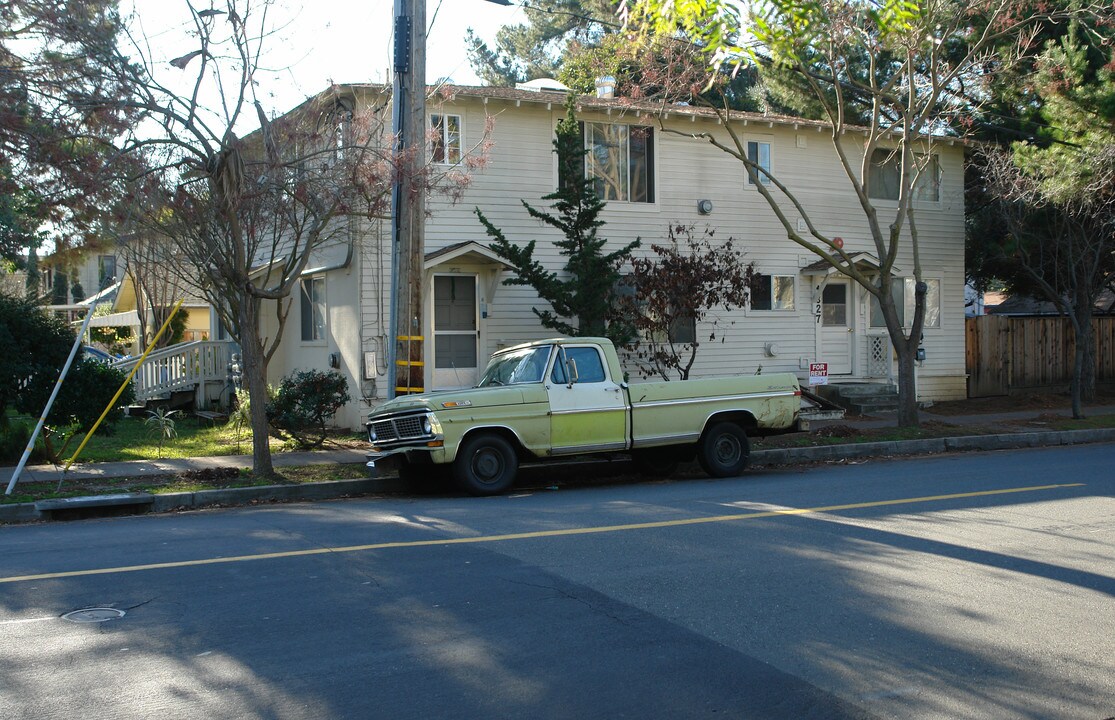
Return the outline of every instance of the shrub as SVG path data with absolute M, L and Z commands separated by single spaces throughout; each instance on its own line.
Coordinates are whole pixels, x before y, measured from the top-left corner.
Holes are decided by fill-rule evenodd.
M 267 413 L 270 424 L 277 430 L 290 436 L 302 448 L 320 447 L 326 438 L 326 425 L 343 405 L 350 401 L 347 381 L 340 373 L 308 370 L 296 372 L 282 380 L 276 397 L 268 403 Z
M 31 431 L 26 424 L 18 421 L 0 424 L 0 463 L 15 464 L 19 460 L 27 446 L 30 437 Z
M 47 425 L 43 428 L 42 441 L 45 449 L 52 462 L 60 459 L 71 441 L 79 435 L 88 432 L 102 415 L 126 377 L 126 373 L 100 362 L 79 356 L 75 360 L 47 417 Z M 31 415 L 40 415 L 53 387 L 37 385 L 28 388 L 16 401 L 18 411 Z M 133 386 L 129 384 L 106 415 L 97 432 L 106 435 L 112 434 L 114 425 L 124 416 L 124 407 L 133 403 L 135 396 Z M 58 440 L 63 443 L 56 449 L 55 444 Z

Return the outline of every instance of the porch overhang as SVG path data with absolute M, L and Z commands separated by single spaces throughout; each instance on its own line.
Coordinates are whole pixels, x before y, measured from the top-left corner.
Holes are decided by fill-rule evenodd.
M 485 265 L 494 265 L 502 269 L 511 269 L 512 266 L 505 261 L 492 249 L 475 241 L 466 241 L 448 246 L 425 254 L 424 269 L 428 271 L 454 262 Z
M 847 254 L 851 265 L 868 274 L 877 274 L 881 264 L 876 256 L 863 250 Z M 842 274 L 840 270 L 827 261 L 823 259 L 799 269 L 800 274 L 808 276 L 817 276 L 830 277 L 837 274 Z M 900 276 L 904 274 L 900 268 L 892 265 L 890 273 Z
M 137 311 L 131 310 L 122 312 L 108 314 L 94 317 L 90 319 L 89 327 L 138 327 L 140 323 Z M 80 324 L 79 320 L 73 324 Z

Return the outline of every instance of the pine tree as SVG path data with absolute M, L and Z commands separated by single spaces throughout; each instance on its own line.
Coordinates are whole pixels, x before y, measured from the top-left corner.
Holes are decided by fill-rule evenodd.
M 36 245 L 32 245 L 29 249 L 26 264 L 26 277 L 25 281 L 26 297 L 32 301 L 37 301 L 39 297 L 41 288 L 41 279 Z
M 514 244 L 476 208 L 476 214 L 493 240 L 491 247 L 513 267 L 516 276 L 505 280 L 503 284 L 531 286 L 554 310 L 532 309 L 544 327 L 572 336 L 607 336 L 620 345 L 631 338 L 631 328 L 621 321 L 614 302 L 616 283 L 622 277 L 619 269 L 639 243 L 638 239 L 610 253 L 605 252 L 606 239 L 598 236 L 597 231 L 605 222 L 598 217 L 606 204 L 596 193 L 593 180 L 585 177 L 584 164 L 585 149 L 580 126 L 574 114 L 575 95 L 570 94 L 566 104 L 567 115 L 558 125 L 553 145 L 558 158 L 559 176 L 558 190 L 541 198 L 552 202 L 552 213 L 541 211 L 522 201 L 529 215 L 563 232 L 564 239 L 553 242 L 567 259 L 564 268 L 566 278 L 549 270 L 533 257 L 537 241 L 532 240 L 525 245 Z

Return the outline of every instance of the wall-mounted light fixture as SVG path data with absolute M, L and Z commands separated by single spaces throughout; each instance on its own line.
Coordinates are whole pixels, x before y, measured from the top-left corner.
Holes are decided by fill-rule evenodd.
M 713 209 L 713 202 L 709 199 L 702 199 L 698 201 L 697 206 L 698 213 L 702 215 L 707 215 L 711 213 Z

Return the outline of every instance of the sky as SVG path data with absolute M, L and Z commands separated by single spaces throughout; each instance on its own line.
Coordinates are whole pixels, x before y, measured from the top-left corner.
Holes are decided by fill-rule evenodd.
M 279 34 L 265 44 L 269 52 L 260 65 L 271 70 L 261 76 L 260 89 L 267 97 L 273 110 L 281 113 L 298 105 L 302 100 L 327 88 L 330 83 L 386 82 L 391 61 L 393 0 L 277 0 L 268 11 L 270 23 Z M 466 29 L 470 27 L 490 43 L 500 26 L 525 22 L 522 8 L 501 6 L 482 0 L 425 0 L 429 33 L 427 44 L 427 82 L 447 77 L 462 85 L 480 83 L 468 62 L 465 41 Z M 193 28 L 185 0 L 133 0 L 121 3 L 121 12 L 131 16 L 135 36 L 144 38 L 158 64 L 166 70 L 166 62 L 197 48 L 188 33 Z M 194 0 L 197 9 L 208 7 L 211 0 Z M 258 13 L 263 4 L 260 0 L 250 0 Z M 224 7 L 222 0 L 212 0 L 214 8 Z

